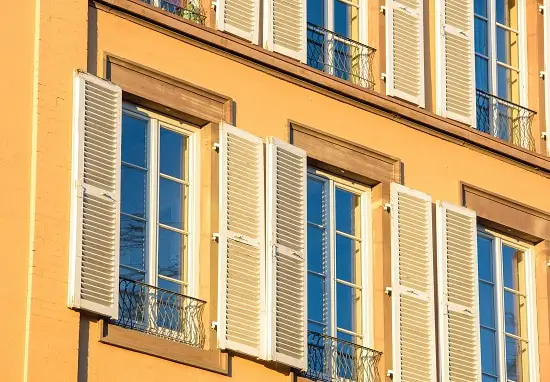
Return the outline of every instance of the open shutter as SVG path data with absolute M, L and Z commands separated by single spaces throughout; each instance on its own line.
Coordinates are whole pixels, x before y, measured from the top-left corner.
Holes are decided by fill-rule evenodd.
M 476 100 L 475 95 L 474 33 L 473 0 L 436 0 L 437 34 L 436 38 L 437 94 L 437 112 L 444 117 L 450 118 L 475 127 Z
M 477 246 L 476 215 L 474 211 L 444 202 L 437 202 L 437 237 L 439 325 L 441 372 L 441 382 L 460 382 L 481 381 L 481 359 L 479 331 L 477 262 Z
M 77 73 L 74 82 L 73 146 L 71 208 L 69 288 L 68 306 L 88 310 L 108 317 L 117 318 L 118 312 L 119 238 L 121 117 L 122 112 L 121 89 L 114 84 L 85 73 Z
M 423 0 L 386 0 L 386 13 L 386 87 L 388 95 L 400 98 L 423 107 L 425 106 L 424 62 L 423 15 Z
M 436 343 L 435 338 L 432 223 L 431 196 L 392 182 L 391 189 L 391 241 L 392 263 L 392 315 L 393 337 L 393 382 L 417 381 L 436 382 Z
M 218 0 L 217 3 L 216 17 L 217 27 L 220 31 L 225 31 L 247 40 L 258 45 L 259 37 L 259 8 L 260 0 Z
M 263 143 L 262 139 L 228 124 L 222 123 L 220 131 L 220 170 L 219 251 L 218 342 L 220 348 L 238 351 L 256 357 L 265 358 L 265 244 L 264 199 L 264 176 Z
M 307 369 L 307 343 L 306 268 L 306 208 L 307 160 L 305 151 L 292 145 L 270 137 L 267 146 L 267 264 L 268 325 L 270 337 L 268 355 L 270 359 L 301 369 Z
M 269 50 L 283 54 L 296 59 L 306 64 L 307 57 L 306 0 L 267 0 L 264 4 L 264 18 L 263 22 L 264 28 L 264 46 Z

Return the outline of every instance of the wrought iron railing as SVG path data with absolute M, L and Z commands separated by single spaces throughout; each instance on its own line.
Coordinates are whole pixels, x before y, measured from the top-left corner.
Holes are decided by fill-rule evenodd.
M 511 102 L 477 89 L 476 105 L 477 119 L 477 129 L 513 144 L 532 151 L 535 150 L 535 145 L 532 130 L 532 122 L 536 112 L 520 106 Z
M 205 305 L 204 301 L 190 297 L 140 282 L 120 277 L 119 285 L 119 318 L 113 323 L 117 325 L 197 347 L 203 347 L 205 340 L 205 330 L 202 317 Z
M 308 23 L 307 65 L 366 88 L 372 88 L 374 85 L 374 79 L 372 67 L 374 57 L 375 49 L 316 25 Z
M 310 331 L 308 334 L 308 370 L 302 374 L 309 379 L 325 381 L 346 381 L 369 382 L 381 382 L 378 368 L 378 364 L 382 353 L 353 343 Z
M 202 25 L 206 24 L 205 23 L 206 17 L 206 13 L 204 9 L 201 4 L 200 0 L 141 0 L 141 1 L 159 8 L 181 17 L 188 20 L 196 22 Z

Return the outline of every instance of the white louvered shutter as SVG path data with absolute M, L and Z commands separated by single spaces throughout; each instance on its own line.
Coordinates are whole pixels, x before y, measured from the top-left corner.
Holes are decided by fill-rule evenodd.
M 70 257 L 68 306 L 91 311 L 108 317 L 117 318 L 118 314 L 119 235 L 120 182 L 122 92 L 119 86 L 85 73 L 77 73 L 74 82 L 73 148 L 72 173 Z
M 259 8 L 260 0 L 217 0 L 216 18 L 217 28 L 222 31 L 225 31 L 247 40 L 255 44 L 259 43 Z
M 444 117 L 450 118 L 475 127 L 476 100 L 475 95 L 474 28 L 473 10 L 474 6 L 472 0 L 437 0 L 437 26 L 439 33 L 436 38 L 437 94 L 437 112 Z
M 400 98 L 423 107 L 425 106 L 424 62 L 423 15 L 423 0 L 386 0 L 386 87 L 388 95 Z
M 392 277 L 393 382 L 407 382 L 411 381 L 433 382 L 437 381 L 436 366 L 436 352 L 434 306 L 433 244 L 432 237 L 432 209 L 430 196 L 392 182 L 391 189 L 391 231 Z
M 481 381 L 481 360 L 478 299 L 476 215 L 474 211 L 444 202 L 437 202 L 437 251 L 439 318 L 440 355 L 441 365 L 441 382 L 460 382 Z
M 307 61 L 307 35 L 306 12 L 306 0 L 267 0 L 264 4 L 264 18 L 263 22 L 264 28 L 264 46 L 269 50 L 283 54 L 298 60 L 304 63 Z
M 268 350 L 269 359 L 300 369 L 307 369 L 307 348 L 306 261 L 306 211 L 307 157 L 303 150 L 269 136 L 267 148 L 267 187 L 267 289 L 269 341 Z
M 218 342 L 220 348 L 238 351 L 256 357 L 265 358 L 265 239 L 264 204 L 264 174 L 263 143 L 262 139 L 228 124 L 222 123 L 220 131 L 220 172 L 219 249 Z
M 546 132 L 547 136 L 546 141 L 547 151 L 547 155 L 550 155 L 550 0 L 544 0 L 544 8 L 543 12 L 544 22 L 544 51 L 545 91 L 545 106 L 546 128 Z

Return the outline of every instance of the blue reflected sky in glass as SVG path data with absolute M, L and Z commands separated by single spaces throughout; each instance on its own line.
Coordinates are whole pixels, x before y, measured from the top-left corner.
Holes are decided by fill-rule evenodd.
M 493 240 L 482 236 L 478 235 L 477 243 L 478 249 L 478 276 L 479 278 L 490 282 L 494 282 L 494 265 L 493 244 Z
M 325 289 L 326 281 L 324 277 L 310 273 L 308 273 L 308 318 L 321 323 L 325 323 L 325 318 L 323 314 L 323 304 L 326 300 L 326 293 Z
M 355 301 L 356 297 L 356 293 L 355 288 L 342 284 L 337 282 L 336 284 L 337 324 L 338 327 L 349 331 L 356 331 L 357 329 L 355 323 L 355 311 L 354 307 L 356 303 Z
M 353 283 L 360 284 L 360 280 L 355 280 L 355 266 L 360 264 L 356 260 L 356 255 L 359 255 L 358 251 L 359 247 L 358 248 L 359 242 L 356 248 L 356 241 L 337 234 L 336 237 L 336 277 L 341 280 L 347 281 Z
M 356 220 L 355 211 L 358 204 L 358 198 L 355 194 L 345 190 L 336 188 L 335 194 L 336 210 L 336 230 L 352 235 L 356 235 L 355 228 Z
M 122 161 L 146 168 L 147 166 L 147 137 L 148 121 L 125 114 L 122 115 L 122 128 L 121 159 Z
M 325 183 L 312 177 L 308 177 L 307 190 L 307 221 L 320 225 L 324 225 L 325 221 L 324 207 L 326 203 L 325 187 Z
M 159 182 L 159 223 L 180 229 L 184 229 L 183 224 L 183 195 L 184 185 L 169 179 L 160 177 Z
M 122 165 L 121 174 L 121 212 L 143 218 L 146 216 L 146 202 L 147 172 L 139 169 Z
M 160 173 L 180 179 L 184 179 L 184 168 L 185 170 L 184 155 L 186 137 L 181 134 L 175 132 L 164 128 L 160 128 L 160 145 L 159 149 L 160 153 Z
M 307 239 L 308 243 L 307 251 L 308 251 L 307 257 L 308 267 L 309 270 L 319 273 L 325 273 L 326 250 L 326 240 L 325 238 L 326 234 L 326 230 L 312 225 L 308 225 Z
M 138 270 L 145 271 L 145 241 L 146 223 L 142 221 L 123 215 L 122 214 L 120 224 L 120 264 L 123 265 L 130 266 Z
M 488 56 L 488 40 L 487 21 L 476 17 L 475 20 L 475 52 Z
M 511 292 L 504 291 L 504 317 L 505 329 L 506 333 L 507 333 L 519 336 L 519 323 L 520 318 L 519 313 L 519 306 L 521 297 Z
M 505 347 L 506 355 L 506 372 L 507 380 L 512 381 L 521 381 L 521 358 L 520 354 L 521 349 L 519 348 L 520 344 L 519 340 L 513 339 L 515 338 L 506 337 L 506 343 Z
M 488 22 L 480 18 L 476 17 L 474 19 L 474 40 L 475 52 L 489 57 L 488 44 L 489 39 L 488 28 Z M 493 93 L 489 89 L 489 64 L 487 58 L 476 56 L 475 63 L 476 88 L 489 93 Z M 487 17 L 487 0 L 474 0 L 474 11 L 477 16 Z
M 325 27 L 324 0 L 307 0 L 307 16 L 308 22 L 318 26 Z
M 477 14 L 481 16 L 487 17 L 487 0 L 474 0 L 474 10 L 475 14 Z
M 480 320 L 480 324 L 487 327 L 492 328 L 496 328 L 495 311 L 495 299 L 494 301 L 495 296 L 494 285 L 492 285 L 483 281 L 480 281 L 479 286 L 479 292 Z
M 344 37 L 351 38 L 351 6 L 341 2 L 337 0 L 334 0 L 334 32 Z
M 159 227 L 158 232 L 158 274 L 178 280 L 182 280 L 182 274 L 183 270 L 182 263 L 183 241 L 183 235 L 177 232 Z

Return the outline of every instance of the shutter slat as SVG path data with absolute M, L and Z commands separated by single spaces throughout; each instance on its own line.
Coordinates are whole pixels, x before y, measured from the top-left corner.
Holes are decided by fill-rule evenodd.
M 305 63 L 307 58 L 306 0 L 267 0 L 264 4 L 263 32 L 264 40 L 264 45 L 269 50 L 283 54 Z
M 307 369 L 307 337 L 306 274 L 307 270 L 306 259 L 306 205 L 307 157 L 303 150 L 274 138 L 269 137 L 267 147 L 267 180 L 267 253 L 268 323 L 270 337 L 268 351 L 268 358 L 299 369 Z
M 433 266 L 431 198 L 427 195 L 392 182 L 391 189 L 391 227 L 392 278 L 393 362 L 393 381 L 398 382 L 406 382 L 413 381 L 436 382 L 435 332 Z
M 263 144 L 261 139 L 228 124 L 222 123 L 220 130 L 220 157 L 219 268 L 218 313 L 219 327 L 217 332 L 219 347 L 223 349 L 230 349 L 255 357 L 264 358 L 264 339 L 265 283 L 264 202 Z
M 475 127 L 476 119 L 475 72 L 474 39 L 474 29 L 473 0 L 436 0 L 436 71 L 437 93 L 437 110 L 440 115 L 462 122 Z
M 72 170 L 73 187 L 71 205 L 71 233 L 70 256 L 69 307 L 84 309 L 116 319 L 118 315 L 119 232 L 120 188 L 120 142 L 122 108 L 121 89 L 115 85 L 86 73 L 79 73 L 75 76 L 74 91 L 73 161 Z
M 425 107 L 424 60 L 423 15 L 423 0 L 386 0 L 386 32 L 387 60 L 386 87 L 388 95 L 398 97 L 423 107 Z
M 260 13 L 259 0 L 218 0 L 218 8 L 216 12 L 216 23 L 219 30 L 225 31 L 247 40 L 258 45 L 259 37 L 259 21 Z
M 479 331 L 478 286 L 477 273 L 477 244 L 476 215 L 474 211 L 444 202 L 437 202 L 437 240 L 439 317 L 440 356 L 442 364 L 441 371 L 441 380 L 451 382 L 461 382 L 481 380 L 481 357 Z

